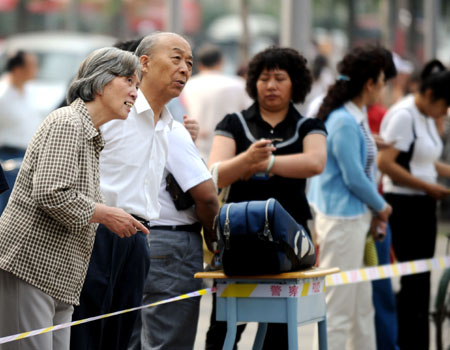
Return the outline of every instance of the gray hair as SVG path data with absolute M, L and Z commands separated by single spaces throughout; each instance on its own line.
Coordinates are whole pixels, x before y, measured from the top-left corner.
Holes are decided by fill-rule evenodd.
M 80 98 L 86 102 L 93 101 L 97 93 L 101 93 L 104 87 L 116 77 L 129 77 L 137 74 L 140 78 L 141 70 L 138 58 L 131 53 L 112 47 L 105 47 L 94 51 L 87 56 L 80 66 L 77 75 L 69 86 L 66 99 L 68 104 L 72 103 L 75 99 Z
M 140 57 L 143 55 L 151 55 L 154 48 L 161 38 L 167 36 L 176 36 L 184 39 L 183 37 L 178 34 L 171 32 L 155 32 L 143 38 L 138 46 L 135 51 L 135 56 Z

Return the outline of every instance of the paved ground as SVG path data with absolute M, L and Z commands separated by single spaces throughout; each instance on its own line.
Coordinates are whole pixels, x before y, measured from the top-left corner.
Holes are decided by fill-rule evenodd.
M 199 323 L 194 350 L 204 350 L 205 336 L 208 328 L 211 309 L 212 297 L 210 295 L 202 297 Z M 309 325 L 298 328 L 299 338 L 299 350 L 308 350 L 313 349 L 313 336 L 316 325 Z M 254 337 L 256 333 L 257 323 L 249 323 L 246 328 L 239 344 L 239 350 L 249 350 L 252 348 Z M 446 240 L 443 235 L 439 235 L 435 256 L 441 256 L 445 255 L 446 244 Z M 441 271 L 432 272 L 432 296 L 436 296 L 436 290 Z M 440 225 L 439 232 L 443 233 L 450 232 L 450 223 L 441 223 Z M 435 350 L 436 348 L 434 342 L 434 328 L 431 321 L 431 343 L 430 350 Z M 399 278 L 393 278 L 394 288 L 398 288 L 399 282 Z

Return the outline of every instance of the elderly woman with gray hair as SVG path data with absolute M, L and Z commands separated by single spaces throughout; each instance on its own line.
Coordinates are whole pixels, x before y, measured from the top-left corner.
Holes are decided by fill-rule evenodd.
M 121 237 L 128 237 L 140 231 L 148 234 L 148 229 L 124 210 L 103 205 L 100 193 L 98 159 L 104 143 L 99 127 L 112 119 L 126 119 L 136 99 L 141 67 L 136 56 L 115 48 L 103 48 L 93 52 L 82 63 L 76 77 L 69 87 L 67 98 L 69 106 L 54 111 L 46 118 L 33 137 L 28 147 L 15 185 L 7 206 L 0 219 L 0 331 L 0 337 L 50 326 L 71 321 L 73 305 L 78 303 L 88 266 L 97 226 L 100 222 Z M 1 349 L 69 349 L 70 327 L 52 333 L 48 333 L 4 344 Z

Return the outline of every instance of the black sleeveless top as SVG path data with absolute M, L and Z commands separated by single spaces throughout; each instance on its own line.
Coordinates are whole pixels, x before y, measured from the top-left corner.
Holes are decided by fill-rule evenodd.
M 302 117 L 292 104 L 285 119 L 273 128 L 272 126 L 263 120 L 259 112 L 258 104 L 254 103 L 251 107 L 241 113 L 226 115 L 222 121 L 216 126 L 215 134 L 233 138 L 236 143 L 236 155 L 248 149 L 250 145 L 261 138 L 272 139 L 276 150 L 273 155 L 283 155 L 294 154 L 303 152 L 303 139 L 310 134 L 321 134 L 326 135 L 326 129 L 319 119 Z M 254 176 L 246 181 L 238 181 L 232 184 L 227 202 L 238 202 L 254 200 L 265 200 L 271 197 L 277 199 L 296 221 L 306 227 L 307 220 L 312 218 L 310 210 L 305 193 L 306 179 L 294 179 L 275 175 L 271 176 Z

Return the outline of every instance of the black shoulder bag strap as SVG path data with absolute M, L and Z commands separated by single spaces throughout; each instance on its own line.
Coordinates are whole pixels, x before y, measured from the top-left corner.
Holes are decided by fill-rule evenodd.
M 406 107 L 405 109 L 411 114 L 412 120 L 412 127 L 413 139 L 409 148 L 408 151 L 400 151 L 400 152 L 396 159 L 396 163 L 397 163 L 404 168 L 409 172 L 410 172 L 410 164 L 413 154 L 414 150 L 415 142 L 417 138 L 415 127 L 414 116 L 411 111 L 409 111 Z M 395 185 L 400 186 L 402 186 L 395 182 L 394 183 Z

